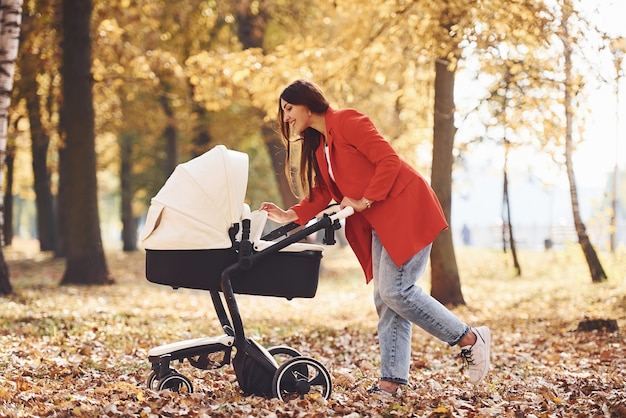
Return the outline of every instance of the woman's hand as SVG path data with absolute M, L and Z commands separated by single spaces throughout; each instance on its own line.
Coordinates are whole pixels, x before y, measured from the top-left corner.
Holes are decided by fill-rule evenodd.
M 285 211 L 273 203 L 269 202 L 263 202 L 258 210 L 265 210 L 268 214 L 268 218 L 273 221 L 279 223 L 285 223 L 295 221 L 298 217 L 295 211 L 292 209 Z
M 363 197 L 363 198 L 357 200 L 349 197 L 344 197 L 340 204 L 340 209 L 350 206 L 357 212 L 361 212 L 364 210 L 369 208 L 372 202 Z

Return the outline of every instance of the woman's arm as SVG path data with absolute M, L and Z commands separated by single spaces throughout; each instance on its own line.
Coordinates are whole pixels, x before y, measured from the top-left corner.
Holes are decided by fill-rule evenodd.
M 270 202 L 263 202 L 259 209 L 268 212 L 268 218 L 273 221 L 281 224 L 294 221 L 298 219 L 298 215 L 296 213 L 293 209 L 284 210 L 279 207 L 275 204 Z

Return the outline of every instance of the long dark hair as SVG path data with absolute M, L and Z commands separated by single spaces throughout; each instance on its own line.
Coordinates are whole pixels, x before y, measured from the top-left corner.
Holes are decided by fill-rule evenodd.
M 292 134 L 290 125 L 284 121 L 284 111 L 281 105 L 281 99 L 293 105 L 305 105 L 312 112 L 318 114 L 323 114 L 327 111 L 329 104 L 322 91 L 319 87 L 310 81 L 301 79 L 295 81 L 285 88 L 279 97 L 278 110 L 278 120 L 282 137 L 285 142 L 286 148 L 286 155 L 285 168 L 287 177 L 290 181 L 290 185 L 294 194 L 293 179 L 291 169 L 291 136 Z M 323 180 L 320 174 L 320 170 L 315 157 L 315 152 L 319 145 L 321 135 L 318 131 L 309 127 L 303 132 L 298 140 L 302 142 L 302 147 L 300 159 L 299 178 L 302 189 L 307 191 L 310 198 L 311 196 L 314 174 L 316 182 L 323 184 Z

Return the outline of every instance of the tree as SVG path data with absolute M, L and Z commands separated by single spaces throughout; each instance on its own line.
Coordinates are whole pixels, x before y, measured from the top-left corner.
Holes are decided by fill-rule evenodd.
M 432 167 L 431 183 L 442 206 L 446 218 L 450 223 L 452 186 L 453 145 L 456 128 L 454 126 L 454 72 L 448 68 L 448 62 L 441 60 L 436 63 L 435 90 Z M 431 295 L 442 303 L 453 305 L 465 304 L 460 285 L 460 280 L 452 238 L 451 227 L 441 233 L 433 245 L 431 255 Z
M 237 20 L 237 36 L 244 49 L 259 49 L 265 55 L 265 40 L 268 23 L 272 16 L 271 6 L 268 1 L 261 2 L 245 0 L 240 2 L 234 7 Z M 277 134 L 277 130 L 272 127 L 273 120 L 264 121 L 261 130 L 261 134 L 271 160 L 282 201 L 283 207 L 289 207 L 296 203 L 298 199 L 293 193 L 289 184 L 289 180 L 285 172 L 285 164 L 286 148 Z M 264 117 L 262 109 L 257 109 L 258 118 L 262 121 Z
M 11 101 L 11 94 L 13 87 L 13 77 L 15 65 L 15 61 L 18 51 L 21 22 L 22 0 L 0 0 L 0 114 L 0 188 L 4 181 L 3 175 L 4 169 L 4 158 L 7 142 L 8 120 L 9 115 L 8 111 Z M 0 245 L 0 294 L 5 295 L 10 295 L 13 291 L 10 281 L 8 267 L 4 258 L 4 254 Z M 3 208 L 0 206 L 0 231 L 2 231 L 2 216 Z
M 0 246 L 7 246 L 11 244 L 14 236 L 13 219 L 13 211 L 12 209 L 14 200 L 13 197 L 14 171 L 15 151 L 13 146 L 8 143 L 5 152 L 5 157 L 2 168 L 6 177 L 3 187 L 4 187 L 3 194 L 4 192 L 2 211 L 2 238 L 0 242 Z
M 112 156 L 111 162 L 121 174 L 120 187 L 123 250 L 129 251 L 137 250 L 137 221 L 149 203 L 149 198 L 155 194 L 179 162 L 201 154 L 211 146 L 213 112 L 208 109 L 203 102 L 194 100 L 192 78 L 207 76 L 207 71 L 201 75 L 183 71 L 190 54 L 213 50 L 218 46 L 227 49 L 231 38 L 222 4 L 200 0 L 164 3 L 153 0 L 131 1 L 95 1 L 93 19 L 97 35 L 94 44 L 94 77 L 96 81 L 94 92 L 96 105 L 102 109 L 96 123 L 98 134 L 109 133 L 117 138 L 119 152 Z
M 572 45 L 570 24 L 573 16 L 572 3 L 568 0 L 564 0 L 561 5 L 562 16 L 561 21 L 561 31 L 560 38 L 563 45 L 564 67 L 564 92 L 565 128 L 565 163 L 570 189 L 570 194 L 574 223 L 580 246 L 588 264 L 593 282 L 601 282 L 608 279 L 587 233 L 585 225 L 580 214 L 576 182 L 572 156 L 574 147 L 573 138 L 574 99 L 576 88 L 572 63 Z
M 52 10 L 48 9 L 51 5 L 44 2 L 37 2 L 35 11 L 32 5 L 26 10 L 23 17 L 22 50 L 19 59 L 20 80 L 15 84 L 19 91 L 19 97 L 25 101 L 28 115 L 31 139 L 31 147 L 37 222 L 37 234 L 42 251 L 58 251 L 58 228 L 52 188 L 51 171 L 48 160 L 51 138 L 51 126 L 55 125 L 49 121 L 53 118 L 54 110 L 50 107 L 57 106 L 56 91 L 49 82 L 47 88 L 39 81 L 55 77 L 58 60 L 54 43 L 56 31 L 52 28 L 48 17 L 44 18 L 45 11 L 55 14 Z M 44 114 L 48 114 L 48 121 L 44 120 Z
M 454 142 L 455 131 L 454 74 L 470 53 L 496 68 L 491 46 L 500 43 L 529 48 L 531 55 L 543 26 L 532 1 L 510 3 L 504 9 L 501 2 L 462 3 L 451 0 L 441 3 L 383 1 L 375 4 L 354 0 L 347 0 L 313 5 L 276 0 L 225 2 L 192 1 L 183 3 L 142 0 L 136 2 L 96 0 L 94 14 L 94 99 L 97 135 L 111 134 L 120 144 L 111 148 L 115 175 L 122 172 L 121 189 L 124 248 L 134 249 L 135 221 L 166 175 L 155 171 L 170 157 L 168 172 L 176 164 L 177 156 L 198 155 L 215 140 L 241 150 L 261 150 L 253 163 L 273 164 L 284 197 L 292 194 L 281 180 L 283 159 L 276 153 L 283 148 L 274 131 L 277 92 L 294 78 L 309 77 L 323 86 L 334 106 L 357 108 L 370 116 L 396 149 L 422 172 L 432 165 L 433 183 L 444 205 L 451 204 L 451 172 L 458 147 Z M 438 281 L 440 271 L 449 276 L 433 287 L 455 292 L 462 301 L 451 231 L 446 231 L 440 241 L 449 240 L 443 253 L 434 271 L 433 281 Z M 430 161 L 429 145 L 434 135 L 437 157 Z M 163 133 L 172 134 L 169 153 L 164 148 Z M 264 180 L 261 187 L 275 187 L 274 179 Z M 433 101 L 438 112 L 443 103 L 444 113 L 433 113 Z M 250 184 L 260 180 L 255 175 Z
M 135 137 L 132 133 L 126 132 L 121 132 L 119 137 L 120 149 L 120 182 L 121 204 L 122 236 L 123 251 L 129 252 L 137 250 L 137 218 L 133 215 L 132 198 L 135 191 L 132 182 L 132 147 Z
M 91 43 L 90 22 L 92 10 L 91 0 L 63 0 L 62 4 L 63 52 L 61 73 L 63 86 L 62 118 L 61 124 L 64 135 L 64 143 L 60 153 L 60 178 L 59 193 L 62 235 L 67 266 L 60 284 L 109 284 L 113 282 L 108 270 L 101 239 L 97 194 L 96 161 L 91 65 Z
M 455 133 L 454 70 L 463 65 L 468 58 L 482 63 L 486 66 L 495 59 L 494 46 L 503 43 L 514 48 L 519 44 L 533 46 L 541 43 L 543 30 L 546 26 L 546 20 L 543 16 L 543 6 L 541 2 L 520 2 L 508 5 L 509 8 L 502 8 L 500 2 L 484 3 L 477 7 L 449 1 L 446 5 L 441 5 L 439 26 L 431 31 L 438 41 L 432 51 L 438 51 L 436 66 L 433 151 L 433 167 L 432 184 L 441 202 L 445 212 L 450 210 L 451 201 L 452 179 L 451 175 Z M 432 271 L 432 295 L 444 303 L 454 304 L 463 303 L 450 230 L 444 231 L 434 243 L 431 257 Z M 506 106 L 498 113 L 505 116 L 501 129 L 506 132 Z M 505 197 L 509 198 L 507 187 Z M 437 82 L 437 77 L 441 77 L 441 81 Z M 514 252 L 516 266 L 518 265 Z M 505 147 L 507 139 L 505 134 Z
M 617 246 L 617 241 L 618 229 L 617 222 L 619 209 L 619 189 L 618 185 L 621 183 L 619 179 L 619 158 L 616 154 L 615 159 L 615 164 L 613 172 L 612 187 L 610 225 L 610 231 L 609 235 L 611 252 L 615 253 Z M 615 77 L 614 79 L 615 85 L 616 107 L 619 108 L 620 100 L 620 80 L 624 74 L 622 67 L 626 53 L 626 37 L 617 37 L 609 40 L 609 48 L 611 52 L 615 69 Z M 619 135 L 619 118 L 616 118 L 616 135 Z
M 431 184 L 437 195 L 448 223 L 451 223 L 453 153 L 456 130 L 455 121 L 454 81 L 459 52 L 453 28 L 457 20 L 447 7 L 441 13 L 440 27 L 443 37 L 447 37 L 448 51 L 438 58 L 435 63 L 433 143 Z M 431 255 L 431 295 L 442 303 L 450 305 L 458 305 L 465 304 L 460 285 L 460 280 L 450 225 L 448 229 L 443 231 L 433 244 Z
M 502 207 L 503 231 L 503 251 L 506 252 L 507 248 L 506 244 L 508 243 L 512 252 L 513 263 L 517 276 L 521 276 L 521 267 L 517 256 L 516 243 L 513 225 L 511 218 L 511 209 L 509 191 L 508 164 L 510 148 L 510 142 L 505 136 L 504 141 L 504 151 L 505 153 L 503 171 L 503 203 Z
M 502 136 L 502 145 L 504 149 L 503 176 L 502 221 L 502 246 L 504 253 L 510 247 L 517 276 L 521 276 L 521 266 L 518 259 L 510 203 L 509 162 L 511 151 L 516 147 L 512 137 L 520 131 L 525 124 L 533 124 L 528 115 L 526 100 L 528 96 L 533 96 L 527 91 L 531 85 L 537 86 L 536 77 L 532 77 L 527 64 L 517 56 L 510 57 L 516 53 L 508 51 L 508 46 L 500 45 L 493 48 L 493 61 L 492 66 L 497 68 L 496 76 L 489 91 L 487 99 L 480 104 L 488 106 L 488 119 L 496 121 L 492 122 L 486 121 L 484 123 L 486 133 L 491 129 L 497 131 L 498 139 Z M 502 55 L 509 56 L 503 58 Z

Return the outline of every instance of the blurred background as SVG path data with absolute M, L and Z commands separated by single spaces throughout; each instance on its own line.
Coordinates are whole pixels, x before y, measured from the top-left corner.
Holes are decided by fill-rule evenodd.
M 456 245 L 502 247 L 503 224 L 513 224 L 518 248 L 558 247 L 577 240 L 572 213 L 571 189 L 566 168 L 566 141 L 569 134 L 579 208 L 593 244 L 606 251 L 626 243 L 626 142 L 623 66 L 626 6 L 623 1 L 524 1 L 457 2 L 325 0 L 317 2 L 293 2 L 285 0 L 187 0 L 94 0 L 91 15 L 91 66 L 97 162 L 98 202 L 103 243 L 107 249 L 134 249 L 149 203 L 176 165 L 220 144 L 250 154 L 248 201 L 254 210 L 265 199 L 288 205 L 295 201 L 285 184 L 282 148 L 275 121 L 279 91 L 296 78 L 309 78 L 324 89 L 333 107 L 351 107 L 369 115 L 394 148 L 427 178 L 431 176 L 436 121 L 437 63 L 453 76 L 453 157 L 451 192 L 451 226 Z M 23 21 L 9 124 L 5 186 L 5 239 L 40 239 L 43 219 L 36 202 L 46 186 L 54 200 L 59 188 L 59 151 L 65 146 L 61 126 L 61 55 L 72 43 L 61 38 L 63 22 L 59 1 L 35 0 L 23 4 Z M 41 249 L 55 249 L 54 243 Z

